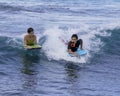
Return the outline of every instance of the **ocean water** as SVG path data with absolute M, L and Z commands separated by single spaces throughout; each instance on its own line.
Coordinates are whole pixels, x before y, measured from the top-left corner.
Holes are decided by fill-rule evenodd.
M 0 3 L 0 79 L 0 96 L 119 96 L 120 94 L 120 45 L 120 0 L 1 0 Z M 68 55 L 66 43 L 70 40 L 72 34 L 78 34 L 79 38 L 83 39 L 83 48 L 88 51 L 87 55 L 80 57 L 82 58 L 73 58 Z M 25 50 L 23 47 L 23 39 L 28 27 L 33 27 L 37 36 L 38 43 L 42 45 L 42 49 L 38 50 Z

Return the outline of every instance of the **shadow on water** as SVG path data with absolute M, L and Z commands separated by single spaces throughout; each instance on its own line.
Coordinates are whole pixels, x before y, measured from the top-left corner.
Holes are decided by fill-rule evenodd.
M 23 68 L 22 69 L 22 73 L 29 75 L 34 75 L 36 72 L 35 66 L 38 66 L 36 65 L 40 63 L 41 56 L 42 58 L 46 57 L 44 56 L 44 52 L 41 51 L 41 49 L 31 49 L 29 50 L 25 50 L 23 54 L 21 55 L 22 59 Z M 46 38 L 45 36 L 44 36 L 40 38 L 39 41 L 40 45 L 41 45 L 45 42 Z
M 82 68 L 78 65 L 73 64 L 75 63 L 67 63 L 65 67 L 67 75 L 68 75 L 68 80 L 72 82 L 74 82 L 74 81 L 78 79 L 76 78 L 80 78 L 78 76 L 80 75 L 78 74 L 81 69 Z
M 23 63 L 22 73 L 30 75 L 34 75 L 36 72 L 36 67 L 35 69 L 36 64 L 38 64 L 40 60 L 40 51 L 38 50 L 26 50 L 26 52 L 22 54 L 22 65 Z
M 26 94 L 28 94 L 28 91 L 33 90 L 34 90 L 34 89 L 37 84 L 37 76 L 36 78 L 38 71 L 37 66 L 40 62 L 40 50 L 26 50 L 21 56 L 22 60 L 22 64 L 23 64 L 21 71 L 23 74 L 23 90 L 24 88 L 26 93 L 27 92 Z M 31 93 L 30 91 L 29 93 Z

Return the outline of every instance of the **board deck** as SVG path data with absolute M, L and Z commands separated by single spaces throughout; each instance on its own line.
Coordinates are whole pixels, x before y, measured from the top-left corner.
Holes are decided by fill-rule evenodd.
M 24 46 L 25 49 L 39 49 L 43 47 L 40 45 L 34 45 L 32 46 Z
M 87 54 L 87 50 L 83 50 L 79 49 L 75 52 L 79 55 L 77 56 L 82 56 Z M 75 57 L 74 54 L 68 54 L 72 57 Z

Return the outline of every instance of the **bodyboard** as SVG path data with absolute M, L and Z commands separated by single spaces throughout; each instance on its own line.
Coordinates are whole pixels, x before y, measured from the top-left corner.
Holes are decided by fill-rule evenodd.
M 75 52 L 79 55 L 77 56 L 82 56 L 87 54 L 87 50 L 83 50 L 79 49 Z M 74 54 L 68 54 L 72 57 L 75 57 Z
M 24 46 L 25 49 L 41 49 L 43 47 L 40 45 L 34 45 L 30 46 Z

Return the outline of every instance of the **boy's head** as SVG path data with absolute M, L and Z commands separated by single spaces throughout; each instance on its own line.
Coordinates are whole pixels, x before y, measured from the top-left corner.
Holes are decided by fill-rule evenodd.
M 75 43 L 77 42 L 78 38 L 77 34 L 73 34 L 71 37 L 71 41 Z
M 29 27 L 27 31 L 28 33 L 29 34 L 34 34 L 34 29 L 30 27 L 30 29 Z

